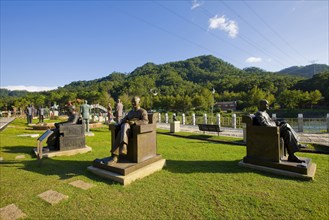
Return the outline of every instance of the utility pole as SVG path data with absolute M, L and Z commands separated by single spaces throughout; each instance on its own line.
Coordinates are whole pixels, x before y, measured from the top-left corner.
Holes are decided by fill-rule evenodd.
M 313 65 L 313 78 L 315 74 L 315 65 L 318 60 L 310 60 L 312 61 L 308 61 Z

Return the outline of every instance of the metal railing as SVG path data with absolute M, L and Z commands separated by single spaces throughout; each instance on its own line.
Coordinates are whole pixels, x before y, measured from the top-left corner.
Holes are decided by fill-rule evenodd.
M 329 119 L 325 118 L 303 118 L 302 123 L 303 131 L 301 132 L 306 133 L 327 133 L 329 129 L 329 125 L 328 121 Z M 233 127 L 232 122 L 232 117 L 222 117 L 221 115 L 220 119 L 220 123 L 221 127 L 226 127 L 231 128 Z M 299 129 L 298 118 L 285 118 L 284 120 L 288 123 L 297 131 L 299 131 Z M 204 115 L 195 115 L 195 124 L 204 124 Z M 236 128 L 243 128 L 242 117 L 236 117 Z M 185 116 L 185 124 L 188 125 L 192 125 L 193 119 L 191 115 L 187 115 L 189 116 Z M 216 124 L 216 116 L 213 117 L 209 116 L 207 118 L 207 124 Z M 163 112 L 161 115 L 161 123 L 165 123 L 166 116 Z M 170 113 L 168 116 L 168 123 L 170 123 L 174 120 L 171 114 Z M 181 116 L 180 114 L 176 116 L 176 120 L 180 121 L 182 124 L 182 114 Z

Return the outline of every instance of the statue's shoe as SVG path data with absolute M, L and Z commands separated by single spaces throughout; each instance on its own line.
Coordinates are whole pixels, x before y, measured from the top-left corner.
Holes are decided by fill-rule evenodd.
M 110 157 L 110 159 L 105 163 L 109 166 L 113 164 L 118 162 L 118 157 L 117 156 L 114 156 Z
M 298 148 L 300 149 L 304 149 L 308 147 L 307 146 L 306 144 L 298 144 Z
M 289 155 L 288 157 L 288 161 L 291 162 L 301 163 L 305 163 L 305 161 L 304 160 L 300 160 L 297 156 L 293 155 Z

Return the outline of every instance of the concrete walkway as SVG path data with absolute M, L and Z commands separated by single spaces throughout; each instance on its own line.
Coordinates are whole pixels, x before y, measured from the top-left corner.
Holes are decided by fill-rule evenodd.
M 0 131 L 1 131 L 10 123 L 16 118 L 14 117 L 1 117 L 0 120 Z
M 327 146 L 329 146 L 329 133 L 319 133 L 315 134 L 307 133 L 298 133 L 300 140 L 300 142 L 311 143 L 319 144 Z M 226 136 L 239 137 L 243 138 L 243 130 L 241 129 L 236 129 L 225 127 L 221 127 L 222 130 L 223 128 L 223 132 L 220 132 L 220 136 Z M 184 132 L 191 132 L 203 134 L 203 131 L 199 131 L 198 126 L 188 125 L 180 125 L 180 130 Z M 157 123 L 157 128 L 161 129 L 170 130 L 170 124 L 162 123 Z M 206 134 L 210 134 L 217 135 L 217 133 L 215 132 L 206 132 Z

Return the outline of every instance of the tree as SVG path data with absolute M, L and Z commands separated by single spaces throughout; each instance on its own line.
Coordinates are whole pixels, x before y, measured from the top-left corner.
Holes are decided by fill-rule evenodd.
M 311 91 L 309 94 L 311 104 L 311 108 L 313 108 L 313 105 L 319 104 L 318 103 L 320 100 L 322 96 L 321 92 L 318 90 L 314 90 L 316 91 Z

